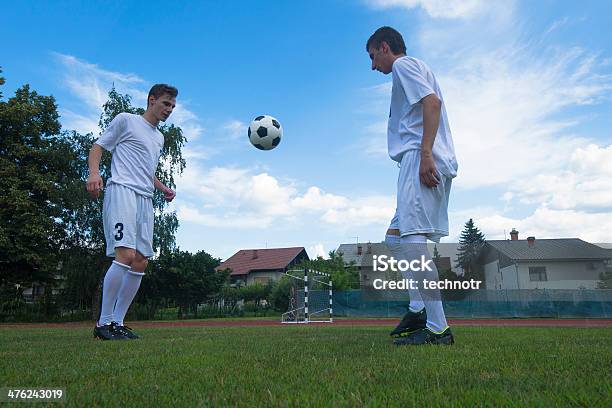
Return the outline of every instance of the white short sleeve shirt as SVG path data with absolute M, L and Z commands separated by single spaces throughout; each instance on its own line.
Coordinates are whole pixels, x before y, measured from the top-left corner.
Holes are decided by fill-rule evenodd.
M 396 60 L 392 67 L 392 93 L 387 135 L 389 155 L 393 161 L 401 162 L 403 155 L 406 151 L 420 149 L 423 135 L 423 112 L 421 100 L 431 94 L 435 94 L 442 102 L 440 121 L 433 148 L 433 154 L 437 169 L 443 174 L 449 177 L 456 177 L 458 167 L 443 97 L 438 83 L 433 73 L 425 63 L 413 57 L 405 56 Z
M 95 143 L 112 153 L 111 166 L 111 177 L 107 182 L 121 185 L 133 189 L 136 193 L 148 197 L 153 197 L 155 172 L 164 146 L 164 137 L 158 129 L 141 116 L 127 113 L 120 113 L 113 120 Z

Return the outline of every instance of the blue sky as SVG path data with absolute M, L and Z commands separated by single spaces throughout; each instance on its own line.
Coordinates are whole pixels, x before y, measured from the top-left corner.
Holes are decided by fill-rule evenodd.
M 159 2 L 29 2 L 3 3 L 0 24 L 3 41 L 0 51 L 7 98 L 25 82 L 41 93 L 57 97 L 63 128 L 96 132 L 101 107 L 112 84 L 142 107 L 150 85 L 164 81 L 179 87 L 179 103 L 170 121 L 182 127 L 189 141 L 184 150 L 188 168 L 178 180 L 177 197 L 171 208 L 177 212 L 181 226 L 176 238 L 182 250 L 204 250 L 223 259 L 240 249 L 304 245 L 311 256 L 325 253 L 342 243 L 381 240 L 394 210 L 397 168 L 386 154 L 386 121 L 390 96 L 390 77 L 371 71 L 364 43 L 376 28 L 389 24 L 403 33 L 410 54 L 426 61 L 436 74 L 442 88 L 459 161 L 459 175 L 454 181 L 449 208 L 450 236 L 443 241 L 456 241 L 465 222 L 472 217 L 488 239 L 502 239 L 514 227 L 523 239 L 530 234 L 540 238 L 577 237 L 593 242 L 612 241 L 612 48 L 612 7 L 609 2 L 447 0 L 320 1 Z M 284 135 L 280 147 L 265 153 L 248 144 L 246 129 L 252 117 L 262 114 L 274 115 L 283 125 Z

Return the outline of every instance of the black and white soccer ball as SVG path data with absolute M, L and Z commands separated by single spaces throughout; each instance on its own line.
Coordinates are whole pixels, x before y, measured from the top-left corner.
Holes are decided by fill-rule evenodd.
M 248 129 L 248 136 L 251 143 L 257 148 L 261 150 L 270 150 L 276 147 L 280 143 L 282 135 L 282 127 L 278 121 L 274 117 L 267 115 L 263 115 L 255 118 L 251 123 Z

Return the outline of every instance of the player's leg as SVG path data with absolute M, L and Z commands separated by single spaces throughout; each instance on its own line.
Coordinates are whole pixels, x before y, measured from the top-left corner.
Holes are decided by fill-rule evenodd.
M 410 334 L 425 327 L 426 319 L 425 307 L 418 289 L 411 287 L 407 290 L 410 298 L 408 310 L 402 318 L 398 325 L 394 328 L 390 335 L 394 337 L 410 335 Z M 385 244 L 394 258 L 398 261 L 406 259 L 400 243 L 400 234 L 397 210 L 386 233 Z M 415 281 L 415 277 L 410 270 L 401 271 L 404 279 Z
M 443 234 L 440 219 L 444 218 L 439 214 L 446 211 L 447 196 L 444 189 L 445 181 L 436 188 L 429 188 L 421 183 L 419 176 L 420 151 L 415 150 L 406 152 L 402 160 L 398 185 L 398 214 L 400 234 L 400 251 L 409 262 L 417 260 L 422 261 L 418 264 L 424 267 L 417 270 L 412 270 L 415 279 L 418 283 L 420 295 L 426 310 L 427 319 L 426 328 L 405 338 L 396 340 L 396 344 L 415 344 L 409 341 L 438 342 L 448 344 L 452 343 L 452 335 L 448 327 L 441 300 L 440 292 L 437 287 L 425 286 L 425 282 L 438 282 L 439 278 L 437 269 L 427 247 L 427 237 L 433 236 L 437 237 Z M 448 225 L 446 225 L 446 236 L 448 233 Z
M 129 269 L 134 258 L 136 219 L 136 207 L 130 189 L 112 184 L 107 187 L 104 199 L 103 212 L 104 229 L 107 247 L 106 252 L 107 256 L 115 257 L 104 278 L 103 287 L 101 312 L 94 333 L 95 337 L 105 339 L 124 339 L 125 337 L 115 332 L 113 311 L 124 276 Z
M 135 257 L 130 269 L 124 274 L 113 313 L 114 318 L 117 324 L 118 330 L 131 339 L 136 339 L 140 337 L 124 324 L 125 316 L 139 289 L 148 261 L 140 252 L 136 251 Z
M 118 330 L 130 339 L 136 339 L 140 337 L 128 327 L 124 325 L 124 321 L 126 314 L 138 291 L 148 263 L 148 257 L 153 256 L 153 250 L 152 243 L 153 239 L 154 215 L 152 199 L 140 195 L 136 195 L 137 208 L 136 213 L 137 224 L 135 256 L 130 269 L 124 276 L 115 307 L 114 314 L 115 321 L 117 322 Z

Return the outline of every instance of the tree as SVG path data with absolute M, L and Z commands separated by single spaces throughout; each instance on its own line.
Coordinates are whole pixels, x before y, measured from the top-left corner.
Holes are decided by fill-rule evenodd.
M 1 76 L 0 77 L 0 86 L 4 85 L 5 81 L 5 78 Z M 3 95 L 1 91 L 0 92 L 0 99 L 4 98 L 3 97 Z M 2 72 L 2 68 L 0 65 L 0 75 Z
M 606 269 L 604 272 L 600 273 L 600 279 L 597 283 L 597 289 L 612 289 L 612 270 Z
M 432 259 L 438 270 L 440 270 L 441 258 L 438 251 L 437 246 L 438 245 L 434 245 L 434 249 Z
M 464 272 L 464 279 L 468 280 L 470 279 L 483 280 L 482 273 L 476 262 L 485 243 L 485 237 L 475 225 L 471 217 L 466 223 L 460 237 L 456 262 L 456 267 L 461 267 Z
M 43 96 L 31 91 L 29 85 L 24 85 L 6 102 L 0 100 L 0 286 L 16 285 L 28 286 L 34 282 L 50 284 L 54 281 L 60 257 L 60 251 L 67 236 L 62 220 L 67 214 L 65 198 L 68 182 L 77 176 L 70 164 L 74 155 L 69 144 L 64 141 L 60 134 L 60 125 L 55 99 L 51 96 Z
M 325 259 L 320 256 L 313 260 L 304 261 L 297 266 L 297 268 L 307 268 L 330 274 L 332 279 L 334 290 L 360 289 L 359 274 L 354 262 L 347 265 L 343 258 L 343 254 L 334 250 L 329 252 L 329 258 Z
M 205 302 L 215 295 L 219 293 L 228 277 L 227 271 L 214 271 L 220 263 L 220 259 L 214 258 L 203 250 L 193 254 L 185 251 L 175 250 L 154 261 L 152 266 L 151 273 L 155 277 L 147 283 L 144 279 L 142 284 L 153 285 L 158 284 L 155 288 L 139 292 L 137 302 L 144 304 L 154 304 L 164 298 L 175 302 L 179 307 L 178 318 L 184 317 L 187 310 L 197 310 L 197 305 Z

